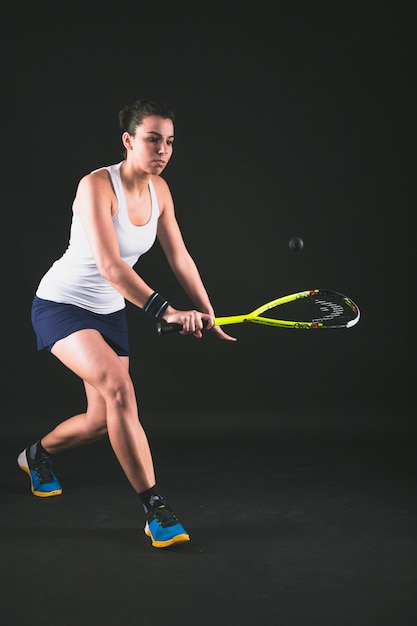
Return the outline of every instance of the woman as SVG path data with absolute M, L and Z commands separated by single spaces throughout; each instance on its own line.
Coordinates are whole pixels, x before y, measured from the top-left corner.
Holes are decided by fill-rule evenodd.
M 87 410 L 66 420 L 20 453 L 17 464 L 30 476 L 32 493 L 43 498 L 62 494 L 62 488 L 52 469 L 51 456 L 69 448 L 94 442 L 107 434 L 118 460 L 133 488 L 140 496 L 146 516 L 145 531 L 154 547 L 161 548 L 187 541 L 190 537 L 158 490 L 149 443 L 139 420 L 135 392 L 129 373 L 129 350 L 125 308 L 127 300 L 154 317 L 182 324 L 181 334 L 201 338 L 203 326 L 225 341 L 237 340 L 213 325 L 214 311 L 194 261 L 187 250 L 175 216 L 173 200 L 167 182 L 160 176 L 171 158 L 174 138 L 174 113 L 162 102 L 139 100 L 118 113 L 124 148 L 124 161 L 95 170 L 80 180 L 73 204 L 73 214 L 68 249 L 53 264 L 40 281 L 32 305 L 32 322 L 37 338 L 37 349 L 47 349 L 83 381 L 87 400 Z M 179 311 L 143 280 L 133 268 L 139 257 L 151 248 L 157 236 L 169 264 L 182 287 L 197 309 Z

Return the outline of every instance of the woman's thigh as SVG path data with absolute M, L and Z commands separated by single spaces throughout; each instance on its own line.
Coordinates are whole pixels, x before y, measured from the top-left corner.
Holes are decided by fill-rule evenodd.
M 92 329 L 84 329 L 74 333 L 55 343 L 51 350 L 52 354 L 86 383 L 86 393 L 89 385 L 102 397 L 107 394 L 109 387 L 124 386 L 131 379 L 128 372 L 129 362 L 128 357 L 119 357 L 98 332 Z M 92 389 L 89 390 L 90 400 L 95 398 Z

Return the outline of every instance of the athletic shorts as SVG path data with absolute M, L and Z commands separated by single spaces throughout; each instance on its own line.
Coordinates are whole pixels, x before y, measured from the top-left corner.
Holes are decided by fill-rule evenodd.
M 32 303 L 31 316 L 32 323 L 37 339 L 37 350 L 46 349 L 50 350 L 55 343 L 75 332 L 84 329 L 96 329 L 119 356 L 129 356 L 128 331 L 126 313 L 126 309 L 122 309 L 116 312 L 108 314 L 99 314 L 74 305 L 46 300 L 35 296 Z

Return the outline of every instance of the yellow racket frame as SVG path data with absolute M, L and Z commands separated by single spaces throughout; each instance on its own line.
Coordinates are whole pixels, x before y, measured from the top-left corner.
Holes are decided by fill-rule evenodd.
M 301 321 L 288 321 L 265 317 L 261 314 L 270 309 L 293 301 L 311 296 L 321 291 L 316 289 L 314 290 L 308 290 L 299 292 L 281 297 L 266 303 L 247 314 L 219 317 L 214 317 L 214 326 L 220 326 L 234 324 L 238 324 L 248 322 L 278 327 L 295 328 L 317 328 L 324 325 L 322 323 Z

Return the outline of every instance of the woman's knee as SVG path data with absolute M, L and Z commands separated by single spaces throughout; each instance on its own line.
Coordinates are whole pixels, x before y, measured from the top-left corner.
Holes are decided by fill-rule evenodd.
M 106 405 L 110 407 L 127 408 L 133 403 L 135 403 L 135 395 L 133 385 L 129 375 L 127 373 L 111 380 L 109 382 L 105 391 L 105 395 Z

